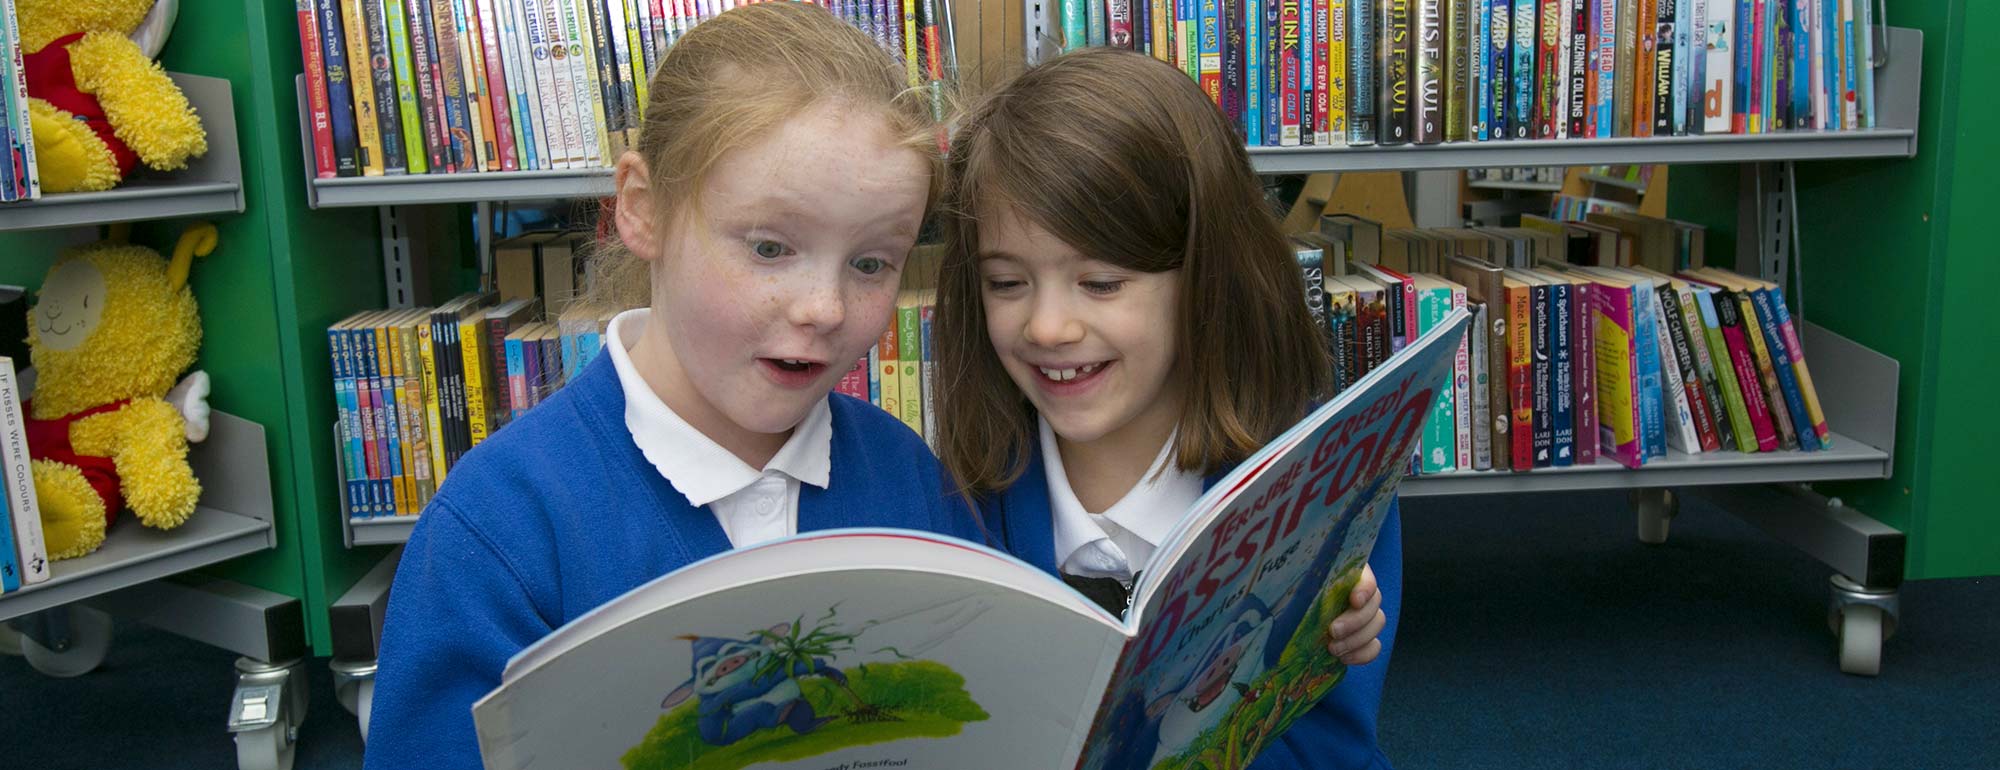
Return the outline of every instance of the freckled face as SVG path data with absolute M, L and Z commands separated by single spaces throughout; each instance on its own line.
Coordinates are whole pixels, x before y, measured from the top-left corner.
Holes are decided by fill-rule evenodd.
M 786 124 L 766 140 L 723 156 L 701 189 L 701 211 L 670 228 L 653 283 L 654 325 L 647 336 L 667 339 L 672 362 L 667 384 L 653 383 L 677 413 L 705 432 L 785 433 L 795 426 L 882 333 L 892 315 L 902 267 L 916 239 L 927 198 L 929 166 L 920 154 L 897 144 L 884 117 L 833 104 L 818 106 Z

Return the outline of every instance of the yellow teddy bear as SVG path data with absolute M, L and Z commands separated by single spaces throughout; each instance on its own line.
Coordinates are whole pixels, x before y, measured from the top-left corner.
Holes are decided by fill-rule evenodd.
M 215 227 L 199 222 L 181 236 L 170 263 L 150 248 L 119 242 L 101 242 L 65 251 L 48 273 L 30 315 L 28 342 L 37 377 L 32 399 L 27 402 L 29 449 L 50 559 L 78 558 L 99 548 L 110 520 L 127 505 L 146 526 L 165 529 L 180 525 L 194 512 L 201 489 L 187 462 L 188 428 L 181 412 L 165 398 L 181 373 L 193 364 L 202 337 L 197 305 L 186 281 L 193 256 L 210 254 L 216 243 Z
M 160 171 L 184 168 L 189 159 L 206 153 L 204 129 L 181 91 L 131 35 L 147 36 L 169 24 L 179 1 L 175 0 L 88 0 L 16 0 L 16 6 L 40 183 L 45 192 L 99 191 L 115 187 L 139 162 Z

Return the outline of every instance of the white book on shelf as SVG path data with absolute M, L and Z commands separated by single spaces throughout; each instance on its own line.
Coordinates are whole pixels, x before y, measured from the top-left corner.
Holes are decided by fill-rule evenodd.
M 523 62 L 525 68 L 532 68 L 534 75 L 534 106 L 539 112 L 539 147 L 545 151 L 546 168 L 569 169 L 572 164 L 559 106 L 564 99 L 566 88 L 559 88 L 549 35 L 548 15 L 545 6 L 554 0 L 522 0 L 521 28 L 525 31 L 530 57 Z
M 29 459 L 21 394 L 11 358 L 0 356 L 0 472 L 5 475 L 6 507 L 12 518 L 12 555 L 20 566 L 22 586 L 45 582 L 50 575 L 43 529 Z
M 588 15 L 575 0 L 560 0 L 564 37 L 568 49 L 574 90 L 577 102 L 581 158 L 587 166 L 605 165 L 608 149 L 604 137 L 607 126 L 604 116 L 601 81 L 596 68 L 595 39 Z
M 580 97 L 573 72 L 575 59 L 571 54 L 563 31 L 561 7 L 565 0 L 543 0 L 539 4 L 543 19 L 543 29 L 556 99 L 553 105 L 562 130 L 563 156 L 569 161 L 565 168 L 577 168 L 586 165 L 586 155 L 583 148 L 582 129 L 575 101 Z M 549 95 L 545 89 L 544 100 Z

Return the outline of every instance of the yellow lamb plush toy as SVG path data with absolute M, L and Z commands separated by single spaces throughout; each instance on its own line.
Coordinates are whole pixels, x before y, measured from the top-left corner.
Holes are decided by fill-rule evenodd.
M 207 152 L 203 127 L 179 88 L 153 60 L 151 54 L 130 36 L 136 35 L 155 47 L 178 7 L 176 0 L 65 0 L 15 0 L 35 148 L 42 188 L 48 192 L 98 191 L 113 188 L 140 163 L 160 171 L 184 168 L 188 160 Z
M 26 404 L 33 472 L 50 559 L 73 558 L 91 553 L 102 544 L 108 524 L 127 505 L 144 525 L 166 530 L 181 524 L 194 512 L 201 490 L 187 462 L 187 426 L 181 413 L 164 398 L 194 361 L 201 337 L 197 305 L 186 281 L 193 256 L 210 254 L 216 243 L 215 227 L 199 222 L 181 236 L 170 264 L 152 249 L 120 242 L 101 242 L 65 251 L 48 273 L 30 315 L 29 343 L 37 377 L 33 397 Z

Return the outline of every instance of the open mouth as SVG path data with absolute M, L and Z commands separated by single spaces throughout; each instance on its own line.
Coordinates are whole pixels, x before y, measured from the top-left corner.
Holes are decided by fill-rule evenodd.
M 1033 367 L 1045 384 L 1067 388 L 1082 385 L 1102 375 L 1114 362 L 1110 361 L 1101 361 L 1085 364 L 1059 367 L 1037 366 Z
M 824 373 L 827 367 L 825 363 L 808 359 L 786 358 L 760 358 L 759 362 L 763 365 L 768 375 L 781 385 L 788 387 L 799 387 L 813 383 Z

